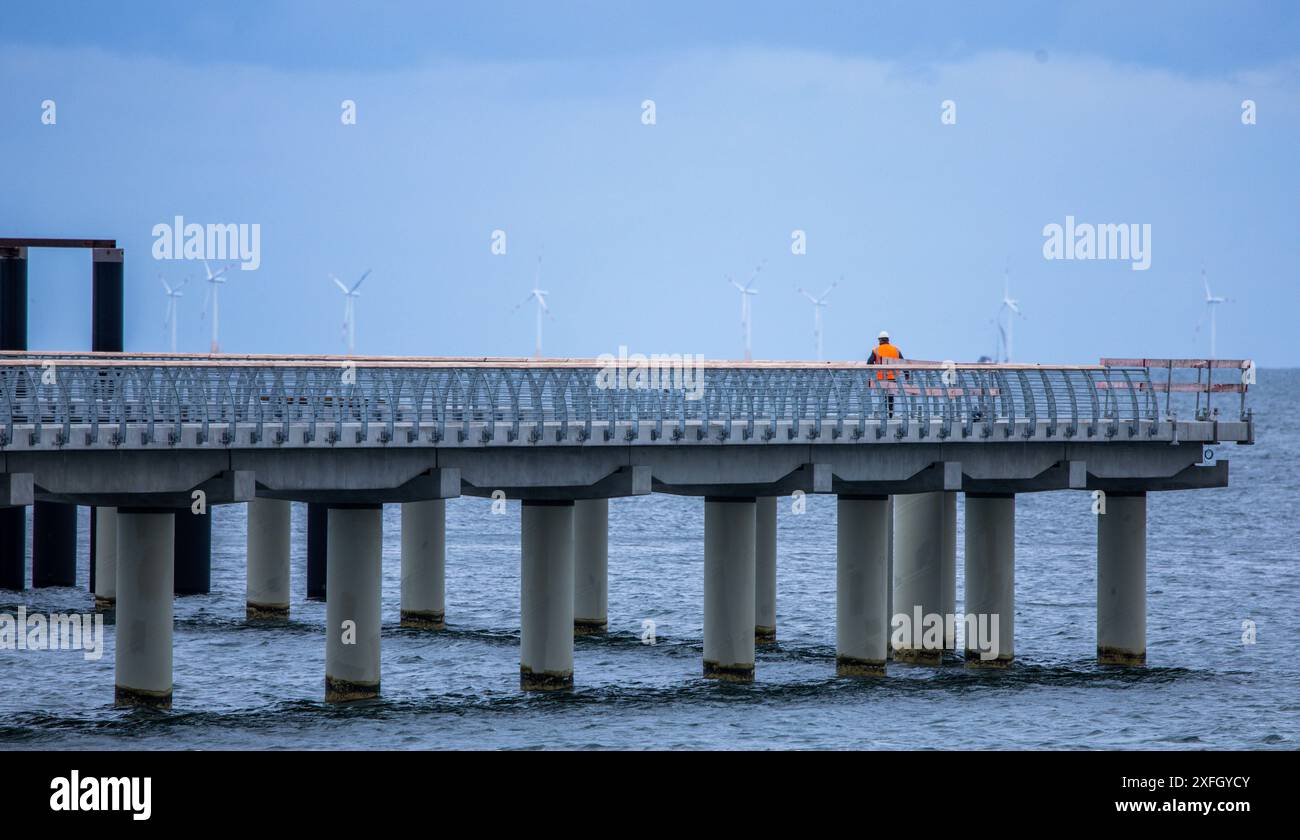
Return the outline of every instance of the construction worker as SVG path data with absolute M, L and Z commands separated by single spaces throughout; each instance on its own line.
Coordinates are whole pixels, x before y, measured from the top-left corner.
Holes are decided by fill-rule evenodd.
M 868 358 L 868 364 L 889 364 L 896 360 L 902 360 L 903 356 L 897 347 L 890 343 L 890 337 L 887 331 L 883 330 L 878 334 L 878 344 Z M 888 416 L 893 417 L 894 398 L 892 382 L 887 398 L 888 410 Z M 877 380 L 895 380 L 896 376 L 893 370 L 886 372 L 877 372 Z
M 890 360 L 896 359 L 900 360 L 904 358 L 898 348 L 890 343 L 890 337 L 887 331 L 882 330 L 878 335 L 878 345 L 871 353 L 868 360 L 868 364 L 890 364 Z M 877 372 L 877 380 L 883 380 L 887 377 L 890 381 L 895 379 L 895 374 L 892 370 L 887 373 L 883 372 Z

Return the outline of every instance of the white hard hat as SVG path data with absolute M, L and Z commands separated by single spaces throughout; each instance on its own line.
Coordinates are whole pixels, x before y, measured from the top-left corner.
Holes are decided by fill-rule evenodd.
M 887 340 L 889 339 L 889 333 L 883 329 L 878 335 L 878 339 Z

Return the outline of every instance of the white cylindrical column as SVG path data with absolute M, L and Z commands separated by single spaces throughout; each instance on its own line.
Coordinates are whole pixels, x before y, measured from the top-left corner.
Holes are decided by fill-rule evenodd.
M 884 674 L 889 631 L 888 601 L 889 500 L 887 496 L 857 497 L 840 495 L 837 505 L 837 674 L 841 676 L 872 676 Z
M 574 600 L 574 630 L 579 636 L 606 633 L 608 621 L 607 609 L 608 577 L 608 498 L 575 501 L 574 512 L 574 526 L 575 542 L 574 555 L 575 577 Z
M 349 505 L 329 508 L 327 527 L 326 590 L 326 656 L 325 699 L 332 702 L 373 698 L 380 693 L 380 672 L 382 505 Z
M 894 535 L 895 501 L 894 497 L 890 495 L 888 505 L 888 548 L 886 588 L 887 594 L 887 623 L 891 622 L 894 615 L 893 601 L 894 597 L 893 585 L 894 567 Z M 887 645 L 886 659 L 893 659 L 893 650 L 892 645 Z
M 401 504 L 401 577 L 400 620 L 401 626 L 431 629 L 443 629 L 445 625 L 445 499 L 435 499 Z
M 111 609 L 115 605 L 117 589 L 117 509 L 113 507 L 97 507 L 96 511 L 95 548 L 95 584 L 94 599 L 96 609 Z
M 741 682 L 753 681 L 755 649 L 755 563 L 756 509 L 755 499 L 708 498 L 705 502 L 704 614 L 703 635 L 703 672 L 705 677 Z
M 520 683 L 523 690 L 563 690 L 573 687 L 574 589 L 574 503 L 570 501 L 524 501 L 521 506 L 521 616 Z
M 777 499 L 773 497 L 761 497 L 756 500 L 755 509 L 756 528 L 755 549 L 755 638 L 756 644 L 774 644 L 776 640 L 777 558 Z
M 256 498 L 247 503 L 247 528 L 246 620 L 284 619 L 289 617 L 290 588 L 290 518 L 291 502 L 284 500 Z
M 894 496 L 894 529 L 893 614 L 891 618 L 891 646 L 895 660 L 937 665 L 941 661 L 944 636 L 943 603 L 943 576 L 945 537 L 944 492 L 927 492 Z
M 119 508 L 117 514 L 116 630 L 115 657 L 115 703 L 120 706 L 141 705 L 170 709 L 173 689 L 173 605 L 175 512 L 171 510 Z
M 1098 515 L 1097 634 L 1098 663 L 1120 665 L 1144 665 L 1146 660 L 1146 493 L 1127 494 L 1110 493 L 1105 496 L 1105 512 Z
M 956 616 L 957 499 L 957 492 L 946 490 L 943 494 L 944 509 L 943 514 L 944 527 L 943 532 L 942 601 L 941 613 L 945 618 L 944 649 L 956 652 L 956 624 L 947 620 L 947 616 Z
M 964 644 L 966 664 L 970 666 L 1003 667 L 1010 665 L 1014 658 L 1014 621 L 1015 601 L 1014 570 L 1015 548 L 1015 495 L 967 494 L 965 500 L 965 613 L 967 617 Z

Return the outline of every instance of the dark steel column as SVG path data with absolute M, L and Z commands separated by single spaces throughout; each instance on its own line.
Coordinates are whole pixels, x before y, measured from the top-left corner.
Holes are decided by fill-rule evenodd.
M 210 590 L 211 522 L 211 508 L 202 514 L 195 514 L 187 510 L 175 512 L 174 594 L 179 595 L 209 594 Z
M 124 348 L 124 253 L 122 249 L 94 248 L 92 254 L 92 352 L 122 352 Z M 89 590 L 94 593 L 96 580 L 96 546 L 97 520 L 95 507 L 91 507 L 89 529 Z
M 326 598 L 326 557 L 328 526 L 328 505 L 321 503 L 308 503 L 307 508 L 307 595 L 309 599 L 322 600 Z
M 0 350 L 27 350 L 27 248 L 0 248 Z M 0 508 L 0 589 L 22 590 L 25 586 L 26 532 L 26 507 Z

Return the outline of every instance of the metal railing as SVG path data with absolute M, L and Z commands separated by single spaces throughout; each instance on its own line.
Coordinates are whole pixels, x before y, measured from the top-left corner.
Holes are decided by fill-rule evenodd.
M 178 444 L 186 428 L 197 444 L 231 445 L 238 441 L 300 446 L 320 440 L 346 445 L 370 441 L 375 426 L 380 443 L 497 442 L 501 426 L 507 441 L 579 443 L 595 439 L 638 441 L 647 427 L 651 441 L 745 440 L 785 442 L 801 439 L 851 441 L 888 438 L 1009 438 L 1039 434 L 1068 438 L 1137 437 L 1140 423 L 1164 419 L 1148 362 L 1089 366 L 989 365 L 909 362 L 887 367 L 853 363 L 761 362 L 704 362 L 698 367 L 703 381 L 694 394 L 687 387 L 602 388 L 600 360 L 558 360 L 269 356 L 201 356 L 68 353 L 0 353 L 0 445 L 13 446 L 19 433 L 31 435 L 26 444 L 68 446 Z

